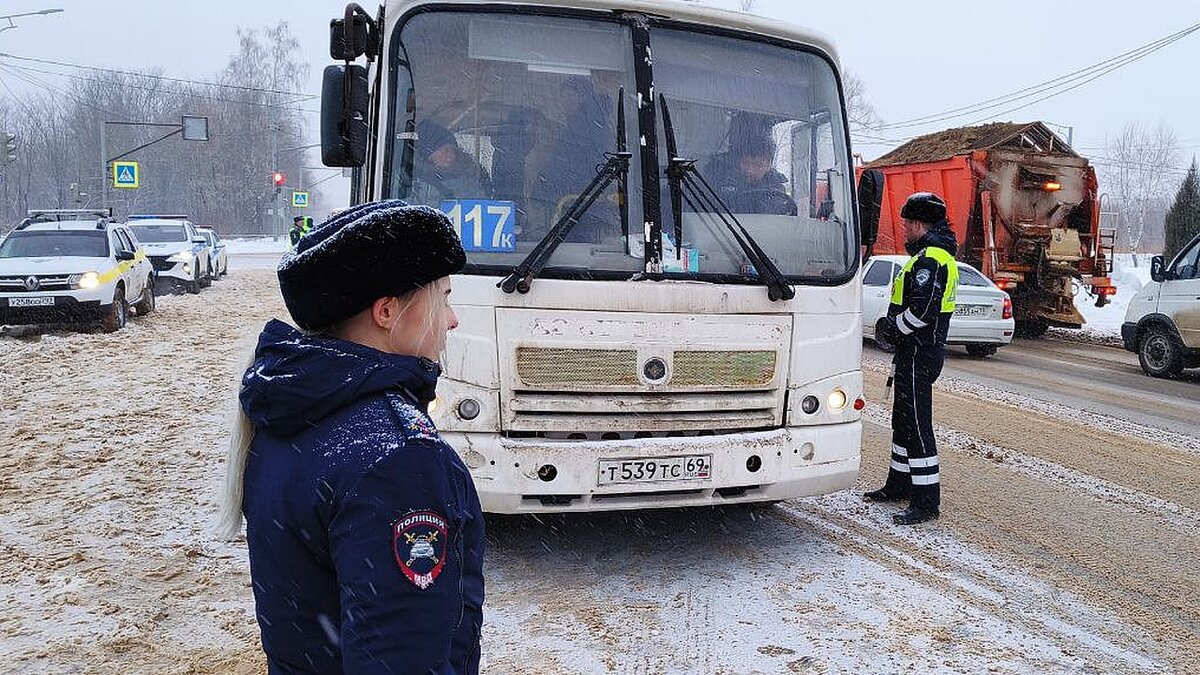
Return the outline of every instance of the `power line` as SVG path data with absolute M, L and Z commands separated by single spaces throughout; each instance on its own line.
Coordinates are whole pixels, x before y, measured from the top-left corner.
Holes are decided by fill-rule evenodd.
M 320 114 L 319 110 L 292 107 L 300 101 L 294 101 L 278 104 L 222 98 L 214 95 L 183 91 L 172 92 L 160 89 L 154 89 L 129 83 L 122 83 L 121 86 L 153 93 L 173 94 L 179 96 L 184 96 L 206 100 L 268 108 L 275 108 L 298 111 L 313 114 Z M 17 66 L 9 64 L 0 64 L 4 69 L 18 70 L 74 79 L 87 82 L 103 82 L 99 78 L 39 69 L 26 66 Z
M 118 117 L 116 113 L 82 100 L 71 93 L 64 91 L 36 78 L 20 72 L 13 67 L 5 64 L 0 64 L 0 70 L 11 73 L 15 77 L 23 81 L 36 87 L 40 87 L 60 94 L 74 101 L 80 105 L 100 112 L 107 116 Z
M 308 100 L 320 98 L 320 96 L 301 92 L 227 84 L 208 81 L 172 77 L 125 70 L 83 65 L 46 59 L 19 56 L 0 52 L 0 58 L 4 58 L 58 66 L 148 78 L 179 83 L 208 86 L 271 94 L 279 94 L 298 97 L 303 100 Z
M 988 119 L 1006 114 L 1076 88 L 1112 71 L 1141 59 L 1183 38 L 1200 29 L 1200 22 L 1187 28 L 1118 55 L 1064 75 L 999 96 L 973 104 L 893 123 L 878 125 L 877 130 L 922 126 L 933 123 L 966 116 L 982 111 L 996 108 L 1049 91 L 1080 80 L 1084 81 L 1024 105 L 982 119 Z

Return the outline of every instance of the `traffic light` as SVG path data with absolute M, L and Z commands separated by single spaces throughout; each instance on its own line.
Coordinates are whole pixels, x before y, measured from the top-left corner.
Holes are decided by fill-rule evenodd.
M 0 132 L 0 166 L 10 163 L 16 160 L 16 156 L 17 138 L 15 134 L 10 132 Z
M 285 174 L 279 171 L 274 171 L 271 177 L 272 183 L 275 189 L 275 194 L 279 194 L 286 180 Z

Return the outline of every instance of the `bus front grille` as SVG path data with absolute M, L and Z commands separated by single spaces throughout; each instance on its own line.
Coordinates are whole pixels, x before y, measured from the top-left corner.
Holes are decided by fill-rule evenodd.
M 520 389 L 589 391 L 595 388 L 637 388 L 656 391 L 683 389 L 769 389 L 777 378 L 778 355 L 775 350 L 676 350 L 663 360 L 668 366 L 663 380 L 652 385 L 643 381 L 640 376 L 645 361 L 656 356 L 627 349 L 561 348 L 520 346 L 516 350 L 516 373 Z

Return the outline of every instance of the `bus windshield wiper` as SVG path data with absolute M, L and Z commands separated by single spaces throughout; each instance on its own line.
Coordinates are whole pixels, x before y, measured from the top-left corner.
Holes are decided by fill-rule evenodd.
M 596 174 L 588 185 L 573 201 L 554 225 L 507 277 L 496 285 L 506 293 L 518 292 L 527 293 L 533 280 L 542 270 L 554 252 L 590 207 L 614 180 L 617 184 L 622 233 L 626 254 L 629 254 L 629 218 L 628 181 L 629 167 L 632 153 L 627 150 L 624 105 L 624 87 L 618 89 L 616 137 L 617 135 L 616 152 L 604 154 L 606 162 L 598 168 Z
M 667 176 L 671 194 L 671 202 L 674 226 L 676 256 L 681 257 L 683 232 L 682 215 L 683 205 L 685 201 L 692 210 L 720 220 L 732 236 L 758 274 L 759 279 L 767 286 L 769 301 L 791 300 L 796 292 L 787 282 L 786 278 L 711 186 L 696 167 L 696 160 L 683 158 L 678 155 L 674 131 L 665 96 L 660 94 L 665 139 L 669 156 Z

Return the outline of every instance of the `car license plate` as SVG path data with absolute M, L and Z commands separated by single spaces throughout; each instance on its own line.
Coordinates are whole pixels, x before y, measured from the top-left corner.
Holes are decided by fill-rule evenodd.
M 959 317 L 978 318 L 986 317 L 989 313 L 991 308 L 986 305 L 958 305 L 955 310 L 954 315 Z
M 43 307 L 55 305 L 55 297 L 13 297 L 8 300 L 8 307 Z
M 598 485 L 629 483 L 644 483 L 670 481 L 707 480 L 711 478 L 712 454 L 663 457 L 655 457 L 636 459 L 599 459 Z

